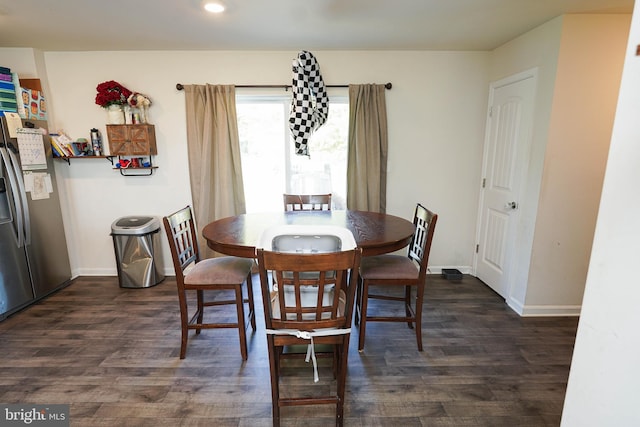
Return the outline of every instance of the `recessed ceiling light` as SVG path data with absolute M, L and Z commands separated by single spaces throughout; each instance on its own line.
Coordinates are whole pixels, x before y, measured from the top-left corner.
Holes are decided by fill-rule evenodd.
M 214 1 L 204 1 L 203 4 L 204 9 L 209 12 L 214 13 L 220 13 L 224 11 L 225 10 L 225 6 L 220 2 Z

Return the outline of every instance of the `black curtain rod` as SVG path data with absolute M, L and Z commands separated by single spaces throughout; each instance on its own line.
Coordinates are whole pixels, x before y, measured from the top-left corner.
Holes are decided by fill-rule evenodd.
M 236 88 L 281 88 L 288 91 L 291 87 L 291 85 L 235 85 Z M 348 88 L 350 85 L 325 85 L 325 87 L 330 88 Z M 184 89 L 184 85 L 180 83 L 176 84 L 176 89 L 180 91 Z M 393 84 L 389 82 L 384 85 L 386 89 L 391 89 Z

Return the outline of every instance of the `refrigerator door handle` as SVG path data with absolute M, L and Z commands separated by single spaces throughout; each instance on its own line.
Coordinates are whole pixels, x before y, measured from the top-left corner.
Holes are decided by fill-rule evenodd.
M 6 183 L 8 180 L 2 175 L 0 175 L 0 197 L 4 197 L 6 201 L 6 205 L 7 211 L 4 217 L 0 218 L 0 225 L 7 223 L 13 223 L 13 212 L 9 205 L 8 194 L 6 187 Z M 2 159 L 0 156 L 0 168 L 2 164 Z M 0 199 L 0 204 L 4 200 Z M 0 206 L 1 209 L 5 206 Z
M 21 247 L 24 246 L 24 231 L 23 219 L 24 217 L 18 193 L 19 193 L 18 186 L 16 182 L 15 172 L 8 156 L 6 148 L 0 148 L 0 157 L 5 165 L 10 186 L 16 213 L 16 226 L 15 230 L 16 232 L 14 236 L 16 239 L 17 247 Z
M 19 194 L 21 198 L 22 204 L 23 217 L 24 227 L 24 245 L 31 245 L 31 230 L 30 217 L 28 205 L 26 188 L 24 182 L 21 168 L 17 156 L 11 150 L 7 150 L 9 156 L 13 162 L 16 179 L 19 189 Z

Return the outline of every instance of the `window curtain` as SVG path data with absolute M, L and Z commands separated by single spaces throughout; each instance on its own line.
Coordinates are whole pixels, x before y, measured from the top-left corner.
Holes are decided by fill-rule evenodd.
M 348 148 L 347 185 L 347 208 L 351 210 L 360 210 L 386 213 L 387 148 L 388 144 L 385 88 L 384 84 L 364 84 L 362 85 L 349 85 L 349 125 Z
M 198 242 L 202 258 L 214 257 L 214 252 L 209 249 L 201 232 L 204 226 L 213 220 L 245 213 L 246 209 L 242 173 L 236 110 L 235 85 L 210 85 L 184 85 L 186 105 L 188 155 L 193 209 L 198 230 Z

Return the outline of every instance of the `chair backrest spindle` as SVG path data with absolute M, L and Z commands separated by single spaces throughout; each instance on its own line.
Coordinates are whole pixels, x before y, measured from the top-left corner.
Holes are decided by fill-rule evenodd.
M 408 249 L 408 257 L 416 263 L 420 269 L 420 276 L 426 276 L 427 263 L 424 261 L 428 260 L 428 255 L 430 251 L 431 237 L 433 235 L 435 223 L 434 218 L 437 219 L 437 215 L 430 211 L 420 204 L 417 204 L 414 216 L 415 231 L 410 245 Z
M 283 194 L 284 207 L 284 211 L 331 210 L 331 202 L 332 194 Z
M 360 248 L 339 252 L 307 254 L 274 252 L 258 248 L 257 255 L 265 304 L 265 321 L 267 329 L 313 330 L 323 328 L 342 328 L 350 325 L 357 274 L 348 274 L 359 261 L 361 254 Z M 303 295 L 311 285 L 318 288 L 314 294 L 316 303 L 312 305 L 304 304 Z M 291 289 L 284 292 L 275 292 L 269 288 L 269 272 L 273 272 L 279 289 Z M 325 292 L 325 288 L 331 288 L 332 292 Z M 350 284 L 346 283 L 347 278 L 351 279 Z M 344 311 L 338 308 L 345 307 Z M 310 275 L 303 273 L 316 273 Z

